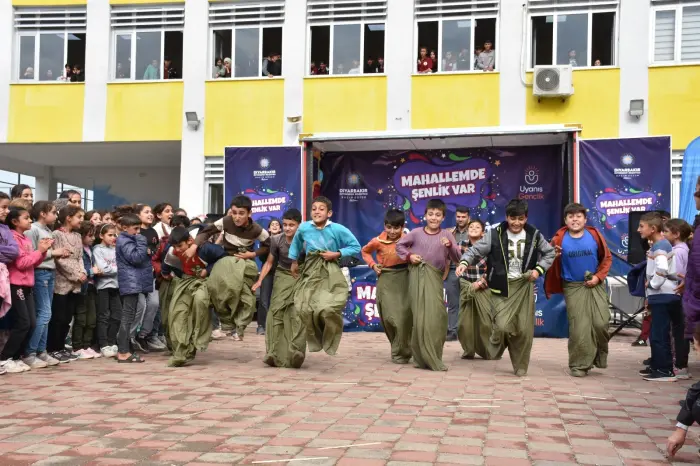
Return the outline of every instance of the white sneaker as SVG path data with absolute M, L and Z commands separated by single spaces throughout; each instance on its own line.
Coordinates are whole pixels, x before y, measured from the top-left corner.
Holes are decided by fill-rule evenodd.
M 40 359 L 34 354 L 33 353 L 23 359 L 23 363 L 33 369 L 45 368 L 48 367 L 48 364 Z
M 0 365 L 5 369 L 7 373 L 20 373 L 24 372 L 24 369 L 16 364 L 14 360 L 10 359 L 0 362 Z
M 86 350 L 82 349 L 79 350 L 75 352 L 78 356 L 78 359 L 81 360 L 91 359 L 95 358 Z
M 692 378 L 692 377 L 688 369 L 689 368 L 677 369 L 678 368 L 674 369 L 675 375 L 677 379 L 683 379 L 683 380 Z
M 101 348 L 100 352 L 103 357 L 107 358 L 111 358 L 115 356 L 116 354 L 114 351 L 112 346 L 106 346 L 102 348 Z
M 46 352 L 42 352 L 44 353 L 39 353 L 37 356 L 38 359 L 44 362 L 49 366 L 55 366 L 60 364 L 60 361 L 56 359 L 51 356 Z
M 31 367 L 24 363 L 23 361 L 19 360 L 15 360 L 14 362 L 16 366 L 20 367 L 22 370 L 26 372 L 31 370 Z
M 89 352 L 89 354 L 93 356 L 94 359 L 101 358 L 102 356 L 100 352 L 97 352 L 92 349 L 93 348 L 89 348 L 84 351 Z
M 211 335 L 214 340 L 218 340 L 226 338 L 226 334 L 221 330 L 217 328 L 213 330 Z
M 112 347 L 111 345 L 111 348 L 115 356 L 119 353 L 118 347 L 117 345 L 113 345 Z

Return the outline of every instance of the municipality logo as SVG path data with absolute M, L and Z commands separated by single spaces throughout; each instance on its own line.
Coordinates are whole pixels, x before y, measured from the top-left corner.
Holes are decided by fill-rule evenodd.
M 352 187 L 355 187 L 359 185 L 361 180 L 359 175 L 355 173 L 352 173 L 348 175 L 347 180 L 347 184 Z
M 260 168 L 264 170 L 268 168 L 270 164 L 269 159 L 265 158 L 261 158 L 260 161 Z
M 259 161 L 259 170 L 254 170 L 253 173 L 254 178 L 262 181 L 266 181 L 272 179 L 276 177 L 276 170 L 270 168 L 271 164 L 269 159 L 265 157 L 261 157 Z
M 346 184 L 347 188 L 343 188 L 339 189 L 339 194 L 341 198 L 353 202 L 366 199 L 368 195 L 368 189 L 360 186 L 362 180 L 359 174 L 355 173 L 350 173 L 346 178 Z
M 623 153 L 620 158 L 620 168 L 614 168 L 613 172 L 615 176 L 625 179 L 629 179 L 634 178 L 640 176 L 641 172 L 641 168 L 635 166 L 635 158 L 633 154 L 629 153 Z
M 629 167 L 633 165 L 634 165 L 635 160 L 634 156 L 630 153 L 626 153 L 621 156 L 621 165 L 625 167 Z
M 525 183 L 529 185 L 536 185 L 539 179 L 539 171 L 536 167 L 532 166 L 526 168 L 525 173 Z

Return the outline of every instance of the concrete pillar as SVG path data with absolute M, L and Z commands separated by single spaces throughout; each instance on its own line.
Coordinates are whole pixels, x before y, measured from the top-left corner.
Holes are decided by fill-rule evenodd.
M 287 1 L 283 29 L 282 59 L 283 65 L 282 75 L 284 80 L 284 100 L 283 143 L 287 146 L 298 145 L 298 138 L 300 131 L 304 124 L 303 119 L 300 124 L 287 122 L 287 117 L 303 115 L 303 96 L 304 79 L 306 68 L 306 47 L 304 38 L 306 37 L 306 0 Z
M 36 182 L 34 195 L 36 200 L 53 200 L 57 198 L 56 185 L 56 180 L 54 177 L 53 168 L 49 166 L 41 168 L 41 173 L 35 175 L 35 180 Z
M 523 17 L 524 13 L 523 0 L 501 0 L 499 30 L 499 36 L 496 40 L 497 70 L 500 74 L 500 126 L 524 126 L 526 122 L 526 100 L 528 95 L 533 89 L 522 84 L 521 79 L 521 51 L 523 28 Z
M 651 46 L 649 30 L 650 26 L 650 2 L 641 1 L 637 2 L 621 1 L 619 15 L 619 31 L 617 35 L 619 42 L 617 61 L 620 71 L 620 92 L 619 137 L 643 137 L 648 135 L 648 115 L 649 73 L 648 69 L 649 51 Z M 645 114 L 638 119 L 629 115 L 630 100 L 645 99 Z
M 415 59 L 413 47 L 414 25 L 414 2 L 405 0 L 388 0 L 388 10 L 385 34 L 385 71 L 387 75 L 387 131 L 411 130 L 411 105 L 412 77 Z
M 13 15 L 12 0 L 0 0 L 0 44 L 3 44 L 3 51 L 0 55 L 0 143 L 7 142 L 9 117 L 10 85 L 12 78 L 13 67 L 12 54 L 10 51 L 14 50 Z
M 109 75 L 111 54 L 110 41 L 111 34 L 110 19 L 110 7 L 109 0 L 90 0 L 87 4 L 87 25 L 85 87 L 83 128 L 83 141 L 98 142 L 104 141 L 107 109 L 107 84 L 110 79 Z

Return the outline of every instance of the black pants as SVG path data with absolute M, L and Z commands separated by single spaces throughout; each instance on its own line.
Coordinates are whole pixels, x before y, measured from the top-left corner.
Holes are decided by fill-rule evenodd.
M 0 360 L 17 359 L 22 356 L 33 330 L 36 326 L 36 318 L 35 305 L 31 287 L 25 287 L 10 285 L 12 301 L 12 306 L 8 312 L 7 318 L 11 319 L 12 325 L 10 332 L 9 338 L 0 354 Z
M 680 301 L 673 306 L 670 315 L 675 357 L 675 367 L 679 369 L 684 369 L 688 367 L 688 361 L 690 349 L 690 340 L 685 339 L 685 320 L 681 302 Z
M 121 321 L 122 309 L 121 301 L 118 289 L 114 288 L 106 288 L 98 291 L 97 311 L 97 338 L 99 347 L 103 348 L 107 346 L 112 346 L 116 344 L 117 335 Z
M 65 347 L 65 341 L 70 329 L 70 324 L 75 312 L 80 299 L 80 295 L 75 293 L 71 293 L 64 295 L 54 294 L 52 305 L 52 315 L 49 323 L 49 327 L 47 343 L 47 352 L 63 351 Z
M 89 348 L 92 344 L 96 325 L 96 307 L 97 293 L 94 285 L 90 284 L 85 294 L 80 295 L 74 318 L 72 337 L 72 342 L 74 350 L 85 349 Z
M 274 270 L 272 270 L 265 278 L 260 289 L 260 295 L 257 318 L 258 326 L 265 328 L 266 326 L 266 320 L 271 300 L 272 291 L 274 280 Z
M 118 353 L 125 354 L 130 352 L 130 331 L 136 316 L 139 294 L 122 295 L 122 310 L 119 330 L 117 336 Z

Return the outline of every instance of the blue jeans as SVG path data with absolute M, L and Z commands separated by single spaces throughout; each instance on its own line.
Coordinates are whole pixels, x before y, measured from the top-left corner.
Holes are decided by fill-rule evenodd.
M 449 272 L 444 284 L 446 292 L 448 307 L 448 333 L 456 333 L 457 330 L 460 306 L 460 292 L 461 294 L 460 278 L 456 276 L 455 269 L 451 266 Z
M 661 371 L 666 373 L 673 372 L 673 356 L 671 346 L 671 322 L 676 320 L 683 313 L 680 299 L 672 299 L 671 301 L 663 302 L 649 302 L 652 316 L 650 341 L 651 347 L 651 366 L 652 370 Z
M 55 275 L 55 271 L 48 269 L 36 269 L 34 273 L 35 275 L 35 284 L 33 290 L 36 312 L 36 326 L 32 333 L 27 347 L 26 354 L 41 353 L 46 351 L 49 322 L 50 322 L 52 313 L 52 300 L 54 291 Z

